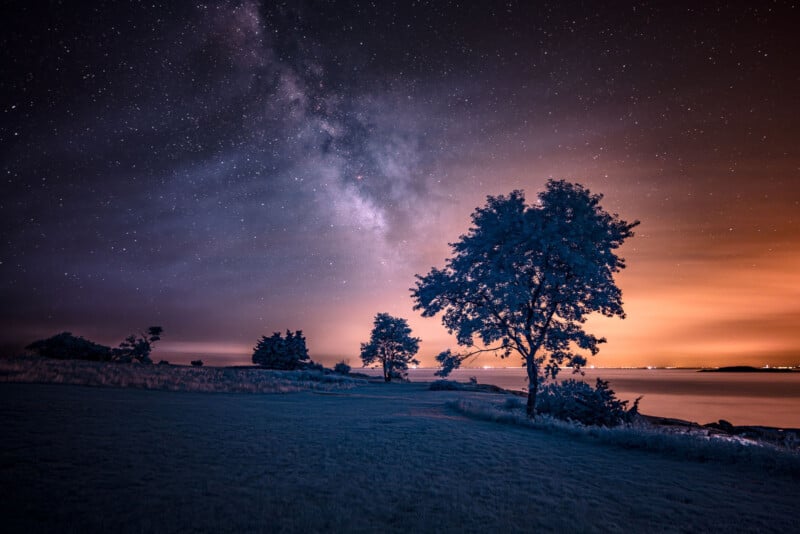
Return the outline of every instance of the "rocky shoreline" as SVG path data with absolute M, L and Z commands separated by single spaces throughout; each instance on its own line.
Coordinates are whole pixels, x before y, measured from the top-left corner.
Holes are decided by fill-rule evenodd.
M 764 426 L 744 425 L 738 426 L 723 420 L 702 425 L 698 423 L 685 420 L 640 414 L 642 418 L 650 424 L 683 432 L 702 432 L 709 436 L 738 438 L 743 440 L 767 443 L 793 450 L 800 450 L 800 429 L 792 428 L 781 428 Z
M 750 425 L 734 425 L 728 421 L 722 420 L 702 425 L 695 422 L 679 419 L 648 415 L 639 413 L 640 420 L 648 424 L 677 433 L 692 433 L 719 438 L 728 438 L 739 441 L 764 443 L 792 450 L 800 450 L 800 429 Z M 453 390 L 508 394 L 520 397 L 527 397 L 526 393 L 521 391 L 504 389 L 491 384 L 478 384 L 462 383 L 443 380 L 431 384 L 431 389 L 449 389 Z

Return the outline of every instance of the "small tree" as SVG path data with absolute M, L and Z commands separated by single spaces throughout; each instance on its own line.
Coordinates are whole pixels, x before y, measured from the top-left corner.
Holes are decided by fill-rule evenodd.
M 191 366 L 196 367 L 202 367 L 204 363 L 202 363 L 204 362 L 200 359 L 196 360 L 193 360 L 190 362 Z
M 120 343 L 119 347 L 112 350 L 114 360 L 121 362 L 128 363 L 135 361 L 142 363 L 149 364 L 153 363 L 150 356 L 154 343 L 160 340 L 160 337 L 163 332 L 163 328 L 159 326 L 150 326 L 146 332 L 138 334 L 132 334 Z
M 438 359 L 444 367 L 455 368 L 466 358 L 483 351 L 493 351 L 504 358 L 515 352 L 521 356 L 527 371 L 529 392 L 526 410 L 529 417 L 534 417 L 537 391 L 541 380 L 555 378 L 561 365 L 570 365 L 577 373 L 587 361 L 577 350 L 584 349 L 594 355 L 605 340 L 588 333 L 582 327 L 591 312 L 624 318 L 622 295 L 612 276 L 626 266 L 615 252 L 632 233 L 638 222 L 629 223 L 601 209 L 602 195 L 593 194 L 579 184 L 550 180 L 534 205 L 526 205 L 522 191 L 514 191 L 508 196 L 488 197 L 486 205 L 472 213 L 472 227 L 452 245 L 453 255 L 442 269 L 433 268 L 426 276 L 417 276 L 416 287 L 411 289 L 416 308 L 427 318 L 443 312 L 442 321 L 448 331 L 456 334 L 459 345 L 470 347 L 479 339 L 486 348 L 464 354 L 441 353 Z
M 378 313 L 375 318 L 374 325 L 369 342 L 361 344 L 361 358 L 365 367 L 379 361 L 382 365 L 384 381 L 389 382 L 394 378 L 401 378 L 407 376 L 408 363 L 419 364 L 413 357 L 418 352 L 420 339 L 415 337 L 411 337 L 411 330 L 405 319 L 393 317 L 386 313 Z
M 294 370 L 310 363 L 306 342 L 301 330 L 294 332 L 287 330 L 285 339 L 278 331 L 270 337 L 263 336 L 254 348 L 252 359 L 254 364 L 271 369 L 286 370 Z

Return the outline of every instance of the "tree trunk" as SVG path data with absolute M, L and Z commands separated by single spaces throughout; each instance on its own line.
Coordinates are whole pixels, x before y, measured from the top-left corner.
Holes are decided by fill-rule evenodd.
M 526 412 L 527 416 L 531 419 L 535 419 L 535 409 L 536 399 L 538 387 L 538 381 L 534 376 L 533 380 L 529 381 L 529 390 L 527 399 Z
M 529 382 L 529 390 L 526 408 L 527 416 L 531 419 L 535 419 L 535 410 L 536 398 L 538 390 L 538 368 L 535 357 L 545 339 L 545 335 L 549 328 L 553 316 L 554 316 L 556 309 L 554 305 L 550 310 L 544 325 L 541 329 L 536 341 L 533 340 L 530 330 L 526 331 L 525 335 L 529 350 L 527 355 L 523 354 L 525 360 Z
M 528 394 L 526 408 L 526 414 L 531 419 L 535 419 L 535 412 L 536 398 L 538 390 L 538 370 L 533 361 L 533 357 L 529 356 L 526 365 L 529 382 Z
M 388 373 L 388 368 L 386 360 L 384 358 L 383 365 L 383 373 L 385 382 L 389 382 L 391 381 L 391 377 L 389 371 Z

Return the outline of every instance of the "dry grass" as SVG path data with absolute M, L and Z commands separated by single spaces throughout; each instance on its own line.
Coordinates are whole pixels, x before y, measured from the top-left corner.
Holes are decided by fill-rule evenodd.
M 336 374 L 327 374 L 320 371 L 276 371 L 253 368 L 190 367 L 93 362 L 76 360 L 56 360 L 41 358 L 0 359 L 0 382 L 69 384 L 99 387 L 115 387 L 149 389 L 172 391 L 266 393 L 282 393 L 309 390 L 329 390 L 352 387 L 364 381 Z
M 686 429 L 665 427 L 651 424 L 640 418 L 635 423 L 612 428 L 589 426 L 559 420 L 541 415 L 533 422 L 524 413 L 524 406 L 516 397 L 508 397 L 502 402 L 488 400 L 462 399 L 450 402 L 449 406 L 462 414 L 473 418 L 552 432 L 629 449 L 638 449 L 657 452 L 680 459 L 705 462 L 711 461 L 729 464 L 744 463 L 757 466 L 771 472 L 781 473 L 800 478 L 800 451 L 796 446 L 791 449 L 764 442 L 723 435 L 702 428 Z

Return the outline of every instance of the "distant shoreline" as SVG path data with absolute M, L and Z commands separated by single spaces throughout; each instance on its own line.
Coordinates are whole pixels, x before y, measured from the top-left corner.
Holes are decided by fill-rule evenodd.
M 792 373 L 797 372 L 794 368 L 772 368 L 770 367 L 760 368 L 749 366 L 729 366 L 727 367 L 701 369 L 697 372 L 707 372 L 730 373 Z

